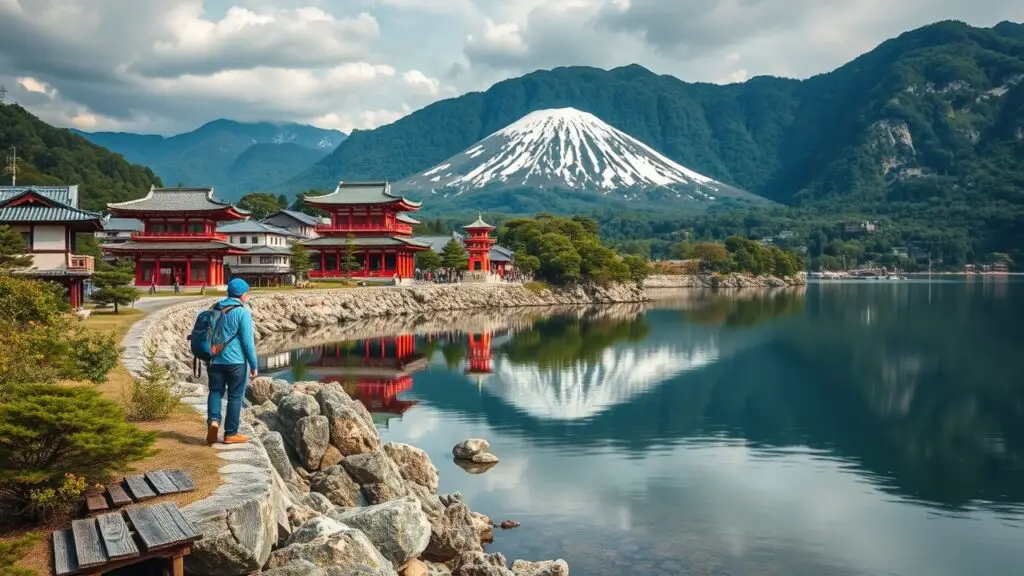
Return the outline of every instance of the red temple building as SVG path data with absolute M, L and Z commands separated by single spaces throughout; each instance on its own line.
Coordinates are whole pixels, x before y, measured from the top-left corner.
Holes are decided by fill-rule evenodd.
M 330 223 L 317 226 L 316 231 L 321 237 L 301 242 L 315 253 L 311 255 L 312 269 L 308 277 L 315 278 L 367 277 L 372 278 L 412 278 L 415 273 L 415 253 L 431 248 L 429 244 L 412 238 L 412 225 L 419 222 L 403 213 L 418 210 L 421 204 L 392 193 L 390 183 L 384 182 L 348 183 L 340 182 L 334 192 L 319 196 L 303 196 L 306 204 L 328 212 L 330 216 Z M 346 270 L 346 254 L 350 233 L 354 250 L 352 270 Z
M 110 216 L 137 219 L 143 222 L 143 230 L 133 233 L 127 242 L 102 246 L 104 251 L 117 257 L 129 257 L 135 260 L 135 286 L 171 286 L 178 284 L 183 287 L 218 286 L 225 284 L 224 259 L 225 255 L 246 253 L 228 244 L 228 235 L 215 232 L 219 222 L 247 219 L 248 212 L 216 199 L 212 188 L 159 188 L 153 187 L 145 197 L 125 202 L 107 204 Z
M 478 334 L 468 334 L 468 354 L 466 374 L 480 376 L 492 373 L 491 360 L 492 362 L 491 349 L 491 336 L 490 332 L 485 332 Z
M 400 416 L 418 402 L 399 399 L 398 394 L 410 390 L 413 384 L 412 374 L 425 368 L 428 362 L 425 356 L 416 352 L 414 336 L 407 334 L 394 337 L 386 337 L 357 341 L 349 345 L 326 345 L 319 347 L 319 359 L 307 364 L 305 368 L 321 382 L 340 382 L 352 397 L 362 402 L 377 423 L 386 424 L 390 417 Z
M 470 234 L 464 241 L 465 248 L 469 254 L 468 272 L 492 272 L 490 258 L 491 247 L 497 241 L 489 235 L 494 227 L 483 221 L 479 214 L 478 219 L 474 222 L 462 228 Z

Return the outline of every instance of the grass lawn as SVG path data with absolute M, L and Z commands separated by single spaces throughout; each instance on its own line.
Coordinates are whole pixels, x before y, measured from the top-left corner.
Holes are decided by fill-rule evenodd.
M 205 423 L 202 417 L 189 406 L 182 404 L 167 418 L 160 421 L 138 423 L 139 428 L 157 432 L 156 454 L 134 465 L 131 473 L 162 469 L 183 469 L 191 476 L 196 486 L 194 492 L 166 496 L 146 501 L 144 506 L 166 501 L 184 506 L 209 495 L 222 483 L 217 469 L 226 463 L 217 457 L 217 451 L 205 444 Z M 70 526 L 70 518 L 62 518 L 44 526 L 37 526 L 0 536 L 1 543 L 30 532 L 40 536 L 37 542 L 17 564 L 18 567 L 34 570 L 41 576 L 51 573 L 50 531 Z M 133 323 L 145 316 L 142 311 L 122 307 L 120 314 L 114 314 L 112 309 L 94 310 L 85 322 L 88 328 L 102 331 L 114 331 L 120 336 L 125 335 Z M 133 380 L 125 366 L 119 365 L 108 374 L 107 382 L 97 386 L 98 390 L 111 401 L 120 402 Z M 75 385 L 93 385 L 88 383 L 69 383 Z M 0 574 L 5 573 L 0 565 Z

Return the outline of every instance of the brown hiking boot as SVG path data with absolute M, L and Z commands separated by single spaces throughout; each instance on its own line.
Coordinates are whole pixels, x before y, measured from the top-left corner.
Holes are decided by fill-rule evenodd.
M 209 423 L 206 437 L 206 441 L 208 445 L 212 445 L 217 443 L 219 434 L 219 422 L 214 421 Z
M 224 441 L 225 444 L 240 444 L 245 443 L 249 441 L 249 437 L 247 435 L 239 434 L 233 434 L 235 435 L 225 436 Z

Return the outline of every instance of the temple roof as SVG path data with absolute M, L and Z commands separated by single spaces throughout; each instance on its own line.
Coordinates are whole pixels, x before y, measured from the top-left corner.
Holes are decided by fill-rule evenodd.
M 478 213 L 478 217 L 477 220 L 470 224 L 462 227 L 465 229 L 470 230 L 473 229 L 494 229 L 495 227 L 486 223 L 482 219 L 482 215 Z
M 144 230 L 144 225 L 142 221 L 134 218 L 117 218 L 106 216 L 103 222 L 103 229 L 107 231 L 136 231 L 140 232 Z
M 421 223 L 421 222 L 409 216 L 404 213 L 398 213 L 396 217 L 398 221 L 410 224 L 417 224 Z
M 77 207 L 77 187 L 12 187 L 0 187 L 0 223 L 82 223 L 96 229 L 101 227 L 102 215 L 98 213 L 82 210 Z
M 113 252 L 117 251 L 132 252 L 190 252 L 223 251 L 235 253 L 239 253 L 238 248 L 225 242 L 215 241 L 180 242 L 155 242 L 130 240 L 120 244 L 103 245 L 102 250 Z
M 279 247 L 264 245 L 258 245 L 248 248 L 244 245 L 234 245 L 234 247 L 241 250 L 245 250 L 247 254 L 266 255 L 291 255 L 292 252 L 290 248 L 286 247 Z
M 78 185 L 62 186 L 49 186 L 25 185 L 23 186 L 0 186 L 0 202 L 13 197 L 18 196 L 30 189 L 35 191 L 39 194 L 54 201 L 76 208 L 79 208 L 79 196 Z
M 309 196 L 303 195 L 304 200 L 311 205 L 353 205 L 402 203 L 411 209 L 417 209 L 422 203 L 409 200 L 400 195 L 391 193 L 391 186 L 389 182 L 339 182 L 334 192 L 325 195 L 315 196 Z
M 357 237 L 353 238 L 353 245 L 359 247 L 407 246 L 428 249 L 432 246 L 428 243 L 417 239 L 404 237 Z M 325 237 L 299 242 L 307 247 L 330 246 L 345 246 L 347 242 L 346 237 Z
M 124 202 L 108 204 L 108 208 L 113 216 L 119 213 L 149 215 L 162 212 L 180 213 L 187 212 L 224 212 L 236 219 L 241 219 L 250 212 L 236 207 L 232 204 L 215 199 L 213 187 L 187 187 L 165 188 L 151 187 L 147 195 L 141 198 Z
M 302 224 L 310 226 L 315 226 L 321 222 L 317 218 L 317 217 L 293 210 L 281 209 L 267 216 L 264 220 L 265 221 L 279 214 L 282 214 L 287 216 Z
M 273 234 L 282 236 L 297 237 L 298 235 L 289 230 L 259 221 L 251 220 L 231 222 L 218 225 L 216 231 L 220 233 L 228 234 L 247 233 Z
M 504 247 L 496 245 L 491 245 L 489 253 L 489 260 L 496 262 L 510 262 L 512 259 L 512 251 Z

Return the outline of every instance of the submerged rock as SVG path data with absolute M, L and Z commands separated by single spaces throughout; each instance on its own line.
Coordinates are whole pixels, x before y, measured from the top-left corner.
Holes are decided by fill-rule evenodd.
M 462 460 L 470 460 L 476 455 L 489 452 L 490 446 L 489 441 L 482 439 L 467 439 L 454 446 L 452 451 L 455 458 Z
M 563 559 L 533 562 L 517 559 L 512 563 L 511 568 L 512 573 L 516 576 L 569 576 L 569 568 L 567 563 Z

